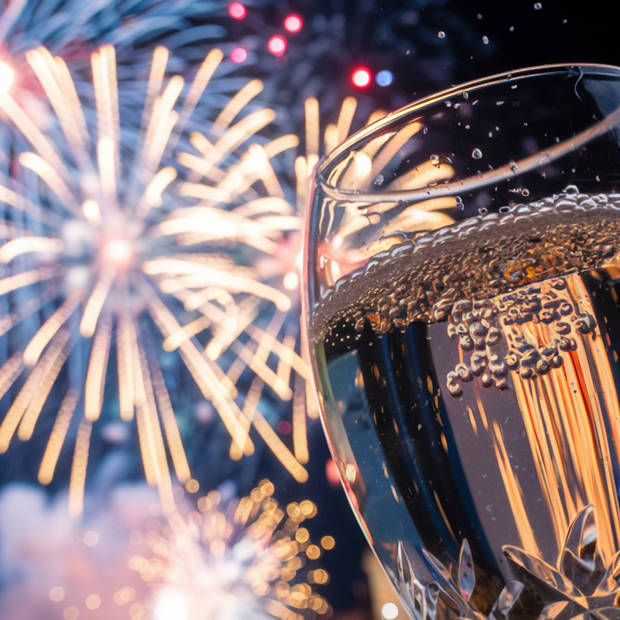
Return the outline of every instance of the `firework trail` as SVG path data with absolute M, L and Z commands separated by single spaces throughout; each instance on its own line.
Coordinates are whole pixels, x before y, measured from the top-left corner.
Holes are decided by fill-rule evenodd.
M 7 91 L 0 95 L 0 108 L 34 148 L 19 155 L 13 179 L 0 187 L 4 212 L 0 230 L 4 242 L 0 250 L 0 400 L 6 413 L 0 425 L 0 451 L 7 451 L 13 438 L 30 439 L 40 418 L 55 416 L 38 474 L 41 483 L 51 482 L 65 438 L 75 436 L 70 482 L 70 510 L 80 513 L 93 423 L 116 410 L 122 420 L 135 420 L 147 482 L 158 487 L 165 509 L 173 508 L 168 452 L 178 480 L 190 482 L 190 472 L 175 415 L 175 399 L 185 395 L 170 392 L 169 377 L 162 369 L 163 350 L 174 352 L 177 362 L 219 414 L 239 455 L 253 453 L 250 429 L 254 429 L 298 481 L 306 480 L 307 472 L 256 408 L 252 392 L 239 407 L 235 380 L 248 368 L 260 380 L 278 385 L 277 376 L 292 365 L 303 366 L 294 351 L 274 339 L 271 326 L 263 329 L 251 322 L 266 306 L 281 314 L 290 308 L 290 298 L 274 287 L 260 282 L 252 265 L 259 255 L 272 252 L 283 231 L 296 224 L 289 204 L 273 193 L 278 184 L 269 159 L 291 144 L 290 139 L 259 142 L 256 134 L 270 123 L 275 113 L 263 107 L 244 113 L 262 85 L 253 80 L 232 98 L 204 133 L 181 139 L 223 55 L 218 49 L 208 53 L 190 84 L 178 75 L 167 76 L 168 50 L 156 48 L 145 93 L 140 133 L 123 124 L 118 102 L 114 47 L 105 46 L 91 56 L 96 125 L 85 116 L 66 63 L 43 48 L 28 52 L 27 60 L 48 98 L 54 125 L 43 133 Z M 225 372 L 217 362 L 224 351 L 235 353 Z M 193 337 L 199 323 L 203 342 Z
M 185 60 L 174 68 L 178 71 L 183 69 L 189 59 L 199 62 L 204 54 L 204 45 L 214 40 L 224 38 L 226 31 L 226 4 L 212 0 L 120 0 L 89 2 L 78 0 L 8 0 L 0 2 L 0 88 L 11 92 L 13 97 L 43 129 L 47 125 L 46 108 L 40 104 L 41 90 L 26 58 L 26 52 L 42 46 L 72 62 L 78 91 L 86 87 L 81 82 L 79 69 L 87 69 L 90 53 L 102 43 L 114 44 L 121 60 L 130 61 L 133 65 L 148 64 L 151 49 L 156 43 L 183 54 Z M 0 151 L 4 160 L 20 136 L 11 130 L 0 113 Z M 0 161 L 6 169 L 9 161 Z M 131 85 L 121 80 L 121 87 Z
M 327 584 L 328 576 L 325 570 L 313 566 L 325 550 L 333 548 L 335 540 L 330 536 L 322 537 L 320 545 L 312 544 L 308 529 L 302 525 L 316 515 L 316 507 L 309 499 L 282 507 L 273 497 L 274 485 L 264 479 L 249 495 L 238 500 L 223 500 L 221 492 L 211 492 L 197 501 L 198 509 L 185 517 L 177 513 L 170 515 L 166 527 L 151 530 L 146 538 L 152 553 L 151 557 L 135 556 L 130 560 L 130 565 L 152 589 L 146 608 L 148 616 L 159 619 L 231 620 L 242 616 L 258 619 L 279 618 L 292 620 L 315 617 L 329 611 L 328 602 L 314 590 L 313 585 Z

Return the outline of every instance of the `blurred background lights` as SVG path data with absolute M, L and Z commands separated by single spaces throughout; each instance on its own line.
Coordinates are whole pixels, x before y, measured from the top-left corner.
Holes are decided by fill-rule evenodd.
M 393 83 L 393 75 L 391 71 L 387 70 L 382 70 L 377 73 L 376 78 L 375 78 L 378 85 L 382 87 L 386 87 Z
M 395 620 L 398 616 L 398 609 L 397 605 L 392 602 L 388 602 L 383 605 L 381 609 L 382 618 L 386 620 Z
M 228 12 L 230 17 L 237 20 L 241 20 L 245 18 L 247 14 L 246 7 L 240 2 L 232 2 L 228 8 Z
M 370 70 L 366 67 L 361 66 L 354 69 L 351 75 L 351 83 L 357 88 L 366 88 L 370 85 L 371 79 L 371 74 Z
M 270 53 L 278 57 L 283 55 L 285 51 L 287 46 L 287 42 L 286 38 L 281 35 L 273 35 L 269 40 L 267 46 Z
M 231 51 L 230 56 L 231 61 L 238 64 L 245 62 L 248 58 L 248 54 L 247 50 L 243 47 L 238 46 L 240 47 L 236 47 Z
M 283 24 L 285 29 L 286 30 L 291 33 L 297 33 L 302 29 L 303 25 L 303 21 L 300 15 L 296 14 L 290 14 L 285 17 Z

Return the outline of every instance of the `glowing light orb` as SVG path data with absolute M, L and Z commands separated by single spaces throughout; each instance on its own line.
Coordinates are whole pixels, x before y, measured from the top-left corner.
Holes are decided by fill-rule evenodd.
M 398 607 L 392 602 L 388 602 L 383 605 L 381 611 L 382 617 L 386 620 L 395 620 L 398 616 Z
M 300 15 L 296 14 L 290 14 L 285 17 L 283 24 L 285 29 L 286 30 L 291 33 L 297 33 L 302 29 L 303 25 L 303 21 Z
M 247 13 L 246 7 L 240 2 L 232 2 L 228 8 L 228 13 L 230 17 L 236 20 L 242 20 L 246 17 Z
M 286 38 L 281 35 L 273 35 L 269 40 L 267 46 L 270 53 L 277 57 L 281 56 L 286 52 L 287 42 Z
M 14 82 L 15 78 L 15 73 L 13 68 L 9 64 L 4 61 L 0 61 L 0 96 L 9 92 Z
M 375 78 L 378 85 L 382 87 L 386 87 L 393 83 L 393 75 L 391 71 L 387 70 L 382 70 L 377 73 L 376 78 Z
M 131 266 L 134 255 L 134 248 L 131 241 L 122 237 L 112 237 L 104 242 L 101 249 L 101 259 L 104 266 L 110 268 L 117 270 L 126 270 Z
M 351 84 L 357 88 L 362 89 L 366 88 L 370 85 L 372 76 L 370 70 L 366 67 L 356 67 L 351 74 Z
M 248 59 L 248 54 L 247 50 L 243 47 L 235 47 L 230 54 L 230 58 L 233 63 L 239 64 L 244 62 Z

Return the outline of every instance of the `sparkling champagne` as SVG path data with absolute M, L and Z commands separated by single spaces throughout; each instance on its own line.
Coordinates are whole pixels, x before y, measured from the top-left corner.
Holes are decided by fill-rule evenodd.
M 562 193 L 537 202 L 470 219 L 436 233 L 401 243 L 372 258 L 362 269 L 339 280 L 316 305 L 311 316 L 311 337 L 328 431 L 347 491 L 367 536 L 417 618 L 459 617 L 574 618 L 591 609 L 608 618 L 618 618 L 620 523 L 618 488 L 620 481 L 620 335 L 619 294 L 620 195 L 580 194 L 575 186 Z

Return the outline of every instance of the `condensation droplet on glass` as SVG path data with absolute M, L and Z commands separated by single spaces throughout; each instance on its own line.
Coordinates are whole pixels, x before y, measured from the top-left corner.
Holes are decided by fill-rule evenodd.
M 512 172 L 512 173 L 516 175 L 518 168 L 517 164 L 515 162 L 511 162 L 510 165 L 510 169 Z
M 444 31 L 438 31 L 437 36 L 442 39 L 445 38 L 446 34 Z
M 541 10 L 542 8 L 542 3 L 538 2 L 535 2 L 533 6 L 534 10 Z
M 464 211 L 464 204 L 463 200 L 461 196 L 456 196 L 456 205 L 458 210 L 460 211 Z
M 491 138 L 493 138 L 493 134 L 494 135 L 492 131 L 489 131 L 488 133 L 488 137 Z
M 462 93 L 463 100 L 464 98 L 466 101 L 469 97 L 469 93 L 466 91 Z
M 484 35 L 482 37 L 482 43 L 485 45 L 489 44 L 489 40 L 488 36 Z
M 521 195 L 525 197 L 527 197 L 531 194 L 530 193 L 529 189 L 526 188 L 522 188 L 521 191 Z
M 569 21 L 565 18 L 563 18 L 561 23 L 564 25 L 568 23 L 566 22 Z
M 472 152 L 471 156 L 475 159 L 481 159 L 483 155 L 482 150 L 478 148 L 475 148 Z
M 469 130 L 471 128 L 470 124 L 466 124 L 465 127 L 466 130 Z
M 478 210 L 478 214 L 481 215 L 485 215 L 488 213 L 488 209 L 485 207 L 480 207 Z
M 381 185 L 384 183 L 384 177 L 382 174 L 378 174 L 374 181 L 374 185 L 380 186 Z
M 435 166 L 439 166 L 440 164 L 440 159 L 438 155 L 436 154 L 432 154 L 430 157 L 430 162 Z
M 482 14 L 480 13 L 479 12 L 476 16 L 476 17 L 478 20 L 482 20 L 483 18 Z
M 499 212 L 500 214 L 504 214 L 509 213 L 511 209 L 509 206 L 505 205 L 504 205 L 499 208 Z
M 423 135 L 427 135 L 429 130 L 427 126 L 423 127 L 422 131 Z
M 598 182 L 600 182 L 600 176 L 598 174 L 595 176 L 595 180 Z
M 508 30 L 510 31 L 508 32 L 514 32 L 515 28 L 514 26 L 510 26 Z

